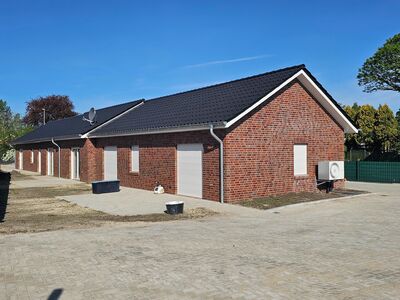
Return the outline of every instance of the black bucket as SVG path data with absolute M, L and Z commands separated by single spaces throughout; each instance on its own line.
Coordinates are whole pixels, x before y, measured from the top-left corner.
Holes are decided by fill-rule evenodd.
M 167 210 L 166 211 L 167 213 L 172 215 L 179 214 L 183 213 L 184 202 L 180 201 L 174 201 L 172 202 L 167 202 L 166 205 Z

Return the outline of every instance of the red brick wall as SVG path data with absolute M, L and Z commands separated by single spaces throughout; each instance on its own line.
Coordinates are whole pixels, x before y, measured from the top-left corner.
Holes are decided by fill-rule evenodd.
M 103 152 L 101 148 L 97 147 L 93 141 L 89 139 L 81 140 L 82 143 L 82 147 L 80 151 L 80 180 L 90 183 L 90 182 L 103 179 L 102 168 L 103 156 Z
M 255 198 L 291 192 L 316 191 L 316 166 L 319 160 L 344 160 L 344 132 L 307 91 L 306 92 L 299 82 L 294 82 L 267 104 L 262 106 L 247 116 L 227 132 L 216 131 L 221 138 L 226 134 L 224 139 L 225 153 L 225 201 L 232 202 L 244 199 Z M 84 139 L 59 142 L 61 149 L 61 177 L 70 178 L 70 147 L 81 147 L 80 156 L 80 180 L 87 182 L 103 179 L 103 147 L 108 146 L 118 146 L 118 176 L 123 186 L 152 190 L 156 182 L 160 182 L 168 193 L 177 193 L 176 148 L 179 143 L 202 143 L 204 147 L 203 164 L 203 198 L 218 201 L 219 197 L 219 145 L 211 136 L 209 131 L 190 132 L 94 139 Z M 47 173 L 46 148 L 54 148 L 54 175 L 58 176 L 58 149 L 50 143 L 21 146 L 24 150 L 24 170 L 37 170 L 37 153 L 34 164 L 30 164 L 29 149 L 42 149 L 42 175 Z M 308 147 L 308 175 L 304 177 L 293 177 L 293 147 L 294 143 L 306 143 Z M 138 173 L 131 172 L 131 145 L 139 145 L 139 157 L 140 169 Z M 18 152 L 16 162 L 18 167 Z
M 167 193 L 176 193 L 177 189 L 176 174 L 176 151 L 177 144 L 186 143 L 202 143 L 204 147 L 203 162 L 203 198 L 218 201 L 219 199 L 219 154 L 218 145 L 208 131 L 196 131 L 198 132 L 176 133 L 133 136 L 111 138 L 97 139 L 93 143 L 102 151 L 105 146 L 117 146 L 118 150 L 118 176 L 122 186 L 153 190 L 157 181 L 161 183 Z M 139 173 L 131 172 L 131 146 L 139 144 Z M 103 159 L 99 159 L 98 164 L 102 166 L 97 169 L 95 178 L 99 179 L 103 179 Z
M 22 145 L 17 148 L 16 157 L 16 166 L 18 169 L 19 163 L 19 157 L 18 153 L 19 149 L 23 149 L 23 169 L 29 171 L 38 172 L 38 154 L 40 150 L 42 154 L 41 159 L 41 175 L 47 175 L 47 149 L 53 149 L 54 153 L 54 176 L 58 176 L 58 159 L 59 157 L 58 152 L 58 148 L 53 144 L 49 142 L 41 143 L 25 145 Z M 71 174 L 71 147 L 79 147 L 83 148 L 85 140 L 70 140 L 68 141 L 55 141 L 59 145 L 61 149 L 61 171 L 60 175 L 64 178 L 70 178 Z M 34 155 L 35 159 L 33 165 L 30 161 L 30 153 L 31 149 L 34 149 Z M 81 165 L 81 174 L 83 168 Z
M 39 153 L 40 150 L 41 156 L 41 175 L 46 175 L 47 173 L 47 151 L 45 149 L 41 148 L 37 148 Z
M 80 147 L 80 180 L 89 183 L 96 180 L 103 180 L 103 150 L 105 146 L 118 146 L 118 177 L 121 181 L 122 186 L 153 190 L 157 181 L 163 185 L 167 193 L 176 193 L 177 189 L 176 158 L 176 148 L 179 143 L 202 143 L 204 147 L 203 162 L 203 198 L 218 201 L 219 197 L 219 147 L 208 131 L 198 131 L 194 132 L 124 137 L 62 141 L 57 141 L 61 148 L 61 178 L 71 178 L 71 147 Z M 58 148 L 51 143 L 39 143 L 20 146 L 24 149 L 24 170 L 32 170 L 37 171 L 37 165 L 30 166 L 27 159 L 31 148 L 35 149 L 35 163 L 37 163 L 37 155 L 38 149 L 42 149 L 42 161 L 41 175 L 47 175 L 47 149 L 51 148 L 54 152 L 54 176 L 58 176 Z M 139 161 L 140 167 L 138 173 L 131 172 L 131 149 L 132 145 L 139 145 Z M 16 163 L 18 167 L 18 151 L 17 153 Z
M 38 151 L 33 148 L 19 148 L 22 149 L 23 151 L 23 169 L 27 171 L 36 172 L 38 171 Z M 16 153 L 16 165 L 18 169 L 19 167 L 19 149 L 18 149 Z M 31 150 L 33 150 L 34 154 L 34 160 L 35 161 L 31 162 Z
M 319 160 L 344 160 L 344 133 L 340 126 L 334 121 L 316 101 L 302 86 L 299 82 L 294 82 L 277 96 L 269 103 L 259 108 L 228 132 L 224 141 L 225 151 L 225 200 L 230 203 L 243 199 L 257 198 L 272 195 L 282 194 L 291 192 L 316 191 L 316 167 Z M 293 167 L 293 145 L 297 143 L 304 143 L 308 145 L 308 175 L 304 177 L 295 177 Z

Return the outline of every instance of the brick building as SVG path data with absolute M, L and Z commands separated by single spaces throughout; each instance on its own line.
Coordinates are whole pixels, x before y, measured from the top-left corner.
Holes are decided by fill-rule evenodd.
M 218 201 L 222 198 L 227 202 L 292 192 L 317 191 L 316 168 L 319 160 L 344 160 L 344 132 L 355 133 L 357 129 L 337 103 L 302 64 L 300 65 L 220 84 L 150 100 L 140 100 L 98 110 L 94 124 L 90 124 L 83 119 L 84 115 L 51 122 L 14 141 L 17 168 L 57 176 L 85 181 L 120 179 L 122 186 L 152 190 L 158 181 L 168 192 Z

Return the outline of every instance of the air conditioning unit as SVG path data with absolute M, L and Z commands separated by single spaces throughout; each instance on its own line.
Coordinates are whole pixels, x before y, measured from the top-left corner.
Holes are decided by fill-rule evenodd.
M 342 161 L 320 161 L 318 164 L 318 180 L 335 180 L 344 179 L 344 162 Z

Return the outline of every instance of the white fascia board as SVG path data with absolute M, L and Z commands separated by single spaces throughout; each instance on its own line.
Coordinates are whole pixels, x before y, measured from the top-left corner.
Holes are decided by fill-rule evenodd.
M 122 113 L 114 117 L 100 125 L 96 127 L 82 135 L 81 134 L 81 138 L 88 138 L 90 133 L 94 132 L 97 130 L 110 123 L 121 117 L 134 109 L 144 104 L 144 101 L 142 101 L 142 102 L 134 106 Z
M 242 118 L 259 106 L 263 103 L 268 99 L 278 92 L 284 87 L 297 77 L 301 71 L 299 71 L 299 72 L 295 74 L 280 85 L 272 91 L 255 103 L 237 116 L 231 120 L 226 123 L 226 128 L 228 128 Z
M 28 141 L 21 143 L 17 143 L 15 144 L 11 143 L 10 145 L 14 146 L 30 144 L 44 143 L 51 142 L 52 138 L 44 140 Z M 61 141 L 68 140 L 78 140 L 81 138 L 78 136 L 74 137 L 65 138 L 61 137 L 57 137 L 53 140 Z
M 267 100 L 279 92 L 283 88 L 296 78 L 307 88 L 319 102 L 333 117 L 343 128 L 346 133 L 357 133 L 358 129 L 350 122 L 329 98 L 315 83 L 303 70 L 301 70 L 295 74 L 265 96 L 244 111 L 240 114 L 228 122 L 227 122 L 225 127 L 228 128 L 234 124 Z
M 306 88 L 319 102 L 325 109 L 344 129 L 345 133 L 358 133 L 358 130 L 342 112 L 338 108 L 329 98 L 318 86 L 303 70 L 301 70 L 298 78 L 300 81 Z
M 171 133 L 188 132 L 193 131 L 197 131 L 208 130 L 211 128 L 208 126 L 191 126 L 191 127 L 169 128 L 161 129 L 147 130 L 135 132 L 120 133 L 101 135 L 96 136 L 95 133 L 87 137 L 92 138 L 100 138 L 115 137 L 126 136 L 145 135 L 154 134 Z M 219 126 L 215 126 L 214 129 L 223 129 L 226 127 L 223 125 Z

